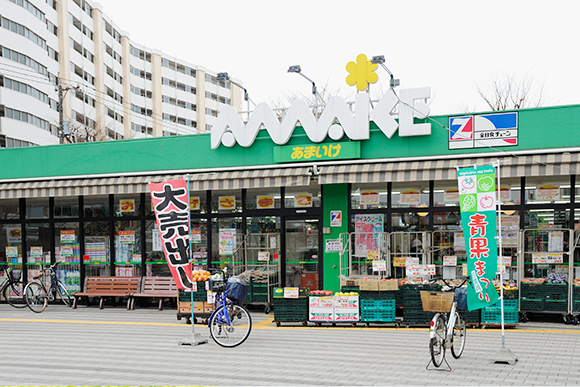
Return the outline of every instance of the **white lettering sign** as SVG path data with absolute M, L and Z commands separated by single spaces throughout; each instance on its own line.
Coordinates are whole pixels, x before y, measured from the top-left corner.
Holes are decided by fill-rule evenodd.
M 371 112 L 369 93 L 358 93 L 355 98 L 354 113 L 350 109 L 345 100 L 337 96 L 330 98 L 318 120 L 304 100 L 295 100 L 288 109 L 280 122 L 272 108 L 265 103 L 259 103 L 245 126 L 236 109 L 228 105 L 223 107 L 211 131 L 211 148 L 216 149 L 222 144 L 227 147 L 233 147 L 236 143 L 243 147 L 250 147 L 254 142 L 261 127 L 265 127 L 273 142 L 278 145 L 283 145 L 288 142 L 299 121 L 311 142 L 319 143 L 324 141 L 328 136 L 336 142 L 345 135 L 352 140 L 366 140 L 370 138 L 370 120 L 372 120 L 387 137 L 391 138 L 398 129 L 400 137 L 431 135 L 431 123 L 414 124 L 414 118 L 424 119 L 429 113 L 429 107 L 424 101 L 430 97 L 430 87 L 400 90 L 398 98 L 391 88 L 384 95 Z M 399 123 L 391 114 L 398 105 L 399 109 Z

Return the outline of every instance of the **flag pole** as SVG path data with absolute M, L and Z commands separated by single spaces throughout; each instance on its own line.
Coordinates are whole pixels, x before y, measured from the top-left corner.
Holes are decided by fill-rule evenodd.
M 202 339 L 198 332 L 196 335 L 194 325 L 195 325 L 194 308 L 194 285 L 193 278 L 190 279 L 191 283 L 190 293 L 191 299 L 191 326 L 192 328 L 191 337 L 187 337 L 178 343 L 180 345 L 197 345 L 207 343 L 209 339 Z M 188 224 L 187 230 L 188 234 L 189 246 L 189 255 L 188 257 L 190 265 L 192 265 L 192 242 L 190 228 L 191 224 L 190 213 L 190 193 L 189 174 L 186 175 L 187 197 L 188 197 L 187 204 L 187 208 L 188 214 L 187 218 Z
M 500 278 L 500 294 L 502 341 L 502 346 L 496 354 L 494 363 L 506 363 L 512 365 L 514 365 L 518 359 L 510 350 L 505 348 L 505 330 L 504 307 L 503 275 L 505 272 L 505 268 L 503 264 L 502 226 L 501 217 L 501 186 L 500 159 L 494 164 L 497 168 L 497 194 L 496 201 L 497 199 L 498 227 L 498 234 L 497 236 L 499 249 L 498 262 L 501 269 L 499 274 Z

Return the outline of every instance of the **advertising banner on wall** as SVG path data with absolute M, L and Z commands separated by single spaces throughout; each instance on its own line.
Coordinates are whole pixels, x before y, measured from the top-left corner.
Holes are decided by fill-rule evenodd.
M 496 275 L 497 267 L 497 234 L 495 180 L 495 166 L 484 166 L 458 169 L 458 183 L 460 195 L 460 204 L 463 232 L 466 239 L 467 261 L 467 273 L 471 278 L 471 286 L 468 286 L 467 292 L 468 310 L 477 310 L 494 303 L 498 300 L 498 294 L 492 282 Z
M 182 178 L 177 180 L 170 180 L 160 183 L 149 183 L 149 187 L 157 224 L 161 238 L 165 257 L 173 277 L 179 289 L 188 289 L 192 288 L 192 269 L 188 254 L 189 234 L 189 226 L 190 222 L 189 211 L 188 189 L 186 181 Z
M 379 250 L 379 241 L 380 235 L 383 231 L 384 218 L 384 214 L 355 214 L 355 255 L 360 256 L 367 257 L 368 251 L 371 250 Z

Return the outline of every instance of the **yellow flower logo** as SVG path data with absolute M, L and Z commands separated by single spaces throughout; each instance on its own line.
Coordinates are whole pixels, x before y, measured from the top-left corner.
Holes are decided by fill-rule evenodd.
M 346 69 L 350 74 L 346 78 L 346 83 L 351 86 L 355 85 L 359 91 L 364 91 L 367 87 L 368 83 L 375 83 L 378 79 L 378 75 L 374 72 L 377 68 L 378 65 L 370 62 L 364 54 L 357 55 L 356 63 L 351 61 L 346 65 Z

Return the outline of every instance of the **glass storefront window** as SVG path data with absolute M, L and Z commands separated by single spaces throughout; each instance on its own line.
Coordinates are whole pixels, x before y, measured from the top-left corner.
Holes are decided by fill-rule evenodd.
M 242 197 L 241 190 L 234 190 L 230 191 L 212 191 L 211 205 L 213 213 L 223 213 L 242 212 Z
M 208 234 L 207 219 L 191 219 L 191 240 L 193 255 L 192 257 L 193 261 L 193 270 L 208 270 Z
M 18 199 L 9 199 L 7 200 L 0 200 L 0 219 L 9 220 L 15 219 L 19 219 L 20 215 L 20 208 Z
M 26 213 L 25 215 L 27 219 L 49 218 L 49 198 L 31 198 L 26 200 Z
M 79 202 L 78 197 L 54 197 L 54 217 L 56 218 L 79 217 Z
M 105 217 L 109 216 L 110 212 L 109 207 L 109 195 L 102 195 L 100 196 L 84 196 L 84 207 L 83 209 L 84 213 L 84 217 L 89 218 L 96 218 Z
M 190 192 L 190 209 L 192 214 L 203 214 L 207 213 L 207 198 L 206 191 L 199 191 L 195 192 Z M 241 201 L 241 194 L 239 198 Z
M 113 202 L 113 211 L 116 217 L 125 217 L 136 216 L 140 215 L 141 203 L 140 194 L 134 194 L 132 195 L 115 195 Z
M 461 219 L 460 212 L 458 211 L 456 212 L 437 212 L 433 214 L 433 230 L 461 230 Z
M 388 202 L 388 192 L 386 184 L 374 185 L 361 185 L 359 186 L 352 184 L 351 201 L 351 208 L 356 209 L 364 209 L 387 208 Z
M 501 178 L 500 181 L 501 191 L 500 198 L 502 205 L 508 205 L 513 204 L 517 205 L 521 204 L 521 178 Z
M 264 209 L 281 208 L 281 198 L 280 189 L 248 189 L 246 193 L 246 200 L 247 198 L 246 208 L 250 210 L 259 209 Z
M 31 264 L 34 263 L 50 263 L 51 259 L 50 254 L 50 227 L 48 223 L 30 223 L 26 224 L 27 238 L 27 246 L 28 250 L 27 263 Z
M 570 225 L 570 213 L 568 209 L 533 209 L 525 211 L 525 229 L 558 229 L 562 228 L 567 229 Z M 502 216 L 502 225 L 504 220 Z
M 318 220 L 314 219 L 305 220 L 299 219 L 294 220 L 287 220 L 285 225 L 286 233 L 285 270 L 285 286 L 292 287 L 306 287 L 312 290 L 319 289 L 319 275 L 318 271 L 319 255 L 318 241 L 319 237 L 319 233 Z
M 570 195 L 571 191 L 570 186 L 570 176 L 563 176 L 559 177 L 534 177 L 526 178 L 525 197 L 526 203 L 531 204 L 555 204 L 570 203 Z
M 392 186 L 392 208 L 411 207 L 420 207 L 424 206 L 428 207 L 430 205 L 429 200 L 429 181 L 417 182 L 393 183 Z
M 55 232 L 54 236 L 55 240 L 55 258 L 57 262 L 63 262 L 67 264 L 80 264 L 80 251 L 79 228 L 79 222 L 55 222 L 54 226 Z
M 107 221 L 92 221 L 84 223 L 85 256 L 87 256 L 83 263 L 85 270 L 85 274 L 88 276 L 106 276 L 110 275 L 110 223 Z
M 145 246 L 146 250 L 146 276 L 170 276 L 170 269 L 166 263 L 163 251 L 161 238 L 154 219 L 147 219 L 145 223 L 146 242 Z
M 6 224 L 2 225 L 2 230 L 0 233 L 0 246 L 2 246 L 0 252 L 0 263 L 5 263 L 7 264 L 21 266 L 23 262 L 22 259 L 22 233 L 21 224 Z
M 417 213 L 411 212 L 405 213 L 396 213 L 392 214 L 392 219 L 391 228 L 393 232 L 402 231 L 424 231 L 428 229 L 429 223 L 429 215 L 422 216 Z
M 290 187 L 286 188 L 285 193 L 285 208 L 296 208 L 321 207 L 321 187 L 317 184 L 312 184 L 307 187 Z
M 141 276 L 141 263 L 142 259 L 141 248 L 141 223 L 137 221 L 117 221 L 115 224 L 115 276 L 122 276 L 126 277 L 133 276 Z
M 434 193 L 433 198 L 435 207 L 440 207 L 459 206 L 459 193 L 457 180 L 450 181 L 434 181 Z
M 242 217 L 212 218 L 212 255 L 210 263 L 210 267 L 217 267 L 221 268 L 228 267 L 228 273 L 238 274 L 244 270 L 244 264 L 242 252 L 238 247 L 243 243 L 242 224 Z

